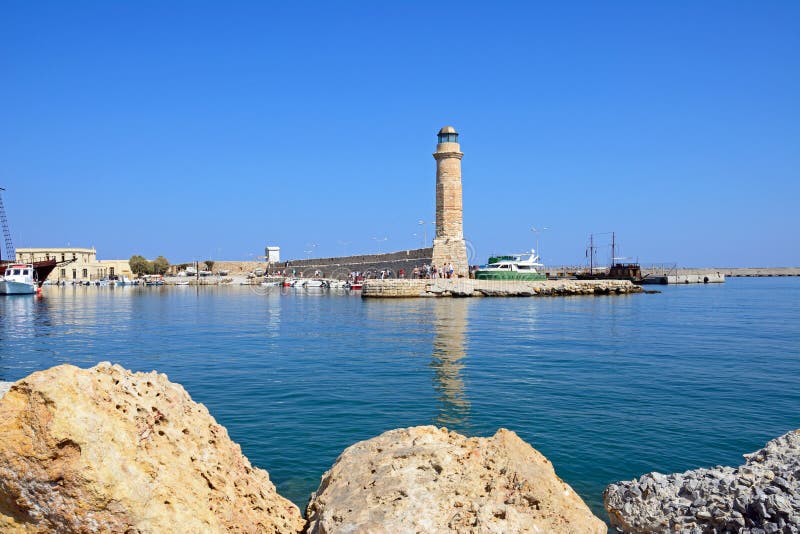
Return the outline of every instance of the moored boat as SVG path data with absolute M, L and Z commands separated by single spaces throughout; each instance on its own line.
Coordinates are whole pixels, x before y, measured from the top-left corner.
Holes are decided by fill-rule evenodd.
M 12 264 L 7 266 L 3 277 L 0 281 L 0 294 L 10 295 L 13 294 L 32 294 L 36 292 L 37 282 L 33 264 Z
M 526 253 L 490 258 L 490 264 L 480 267 L 474 274 L 476 279 L 483 280 L 539 281 L 546 279 L 546 275 L 536 270 L 544 268 L 543 264 L 539 263 L 539 257 L 533 249 L 528 253 Z

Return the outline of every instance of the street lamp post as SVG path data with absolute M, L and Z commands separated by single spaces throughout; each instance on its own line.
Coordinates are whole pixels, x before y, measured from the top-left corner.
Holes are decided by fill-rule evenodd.
M 347 247 L 353 242 L 349 241 L 345 241 L 339 240 L 338 243 L 340 245 L 343 247 L 343 256 L 347 257 Z
M 305 251 L 309 258 L 311 257 L 315 250 L 319 245 L 318 243 L 308 243 L 307 246 L 309 249 Z
M 543 227 L 536 229 L 538 228 L 531 226 L 531 230 L 536 236 L 536 253 L 541 259 L 541 255 L 539 249 L 539 235 L 540 233 L 549 229 L 549 227 Z
M 418 222 L 419 225 L 423 227 L 423 248 L 427 246 L 427 225 L 430 224 L 436 224 L 433 222 L 429 221 L 425 221 L 421 219 Z
M 378 253 L 381 253 L 381 247 L 380 243 L 385 241 L 389 238 L 385 236 L 383 237 L 372 237 L 373 240 L 375 240 L 378 248 Z

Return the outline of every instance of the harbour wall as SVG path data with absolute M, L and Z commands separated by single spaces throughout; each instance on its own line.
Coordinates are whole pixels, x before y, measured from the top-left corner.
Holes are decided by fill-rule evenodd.
M 535 281 L 504 281 L 482 280 L 460 278 L 458 279 L 405 279 L 365 280 L 362 292 L 362 298 L 406 298 L 429 297 L 518 297 L 627 294 L 643 292 L 641 288 L 626 280 L 572 280 L 568 279 Z
M 325 278 L 331 278 L 346 279 L 351 272 L 368 273 L 376 277 L 382 270 L 390 269 L 396 277 L 401 269 L 405 271 L 405 276 L 410 277 L 414 267 L 420 267 L 431 263 L 432 253 L 432 248 L 422 248 L 388 253 L 339 257 L 292 260 L 274 265 L 270 270 L 284 270 L 290 275 L 294 270 L 295 276 L 308 277 L 313 277 L 316 271 L 320 271 Z
M 783 277 L 800 276 L 800 267 L 717 267 L 695 268 L 666 268 L 662 267 L 656 268 L 644 266 L 641 269 L 643 275 L 659 276 L 673 275 L 677 276 L 688 275 L 706 275 L 710 273 L 724 277 Z M 588 267 L 584 265 L 546 266 L 544 270 L 549 276 L 568 276 L 575 273 L 588 271 Z M 607 267 L 594 268 L 596 272 L 608 271 Z

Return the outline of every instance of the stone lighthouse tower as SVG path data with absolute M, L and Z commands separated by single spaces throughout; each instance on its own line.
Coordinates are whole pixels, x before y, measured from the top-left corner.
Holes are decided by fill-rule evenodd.
M 436 185 L 436 233 L 433 245 L 432 262 L 438 268 L 452 263 L 454 270 L 454 276 L 468 276 L 468 264 L 466 246 L 463 235 L 463 222 L 461 167 L 462 154 L 458 140 L 458 134 L 452 126 L 445 126 L 439 131 L 436 151 L 433 155 L 437 162 Z

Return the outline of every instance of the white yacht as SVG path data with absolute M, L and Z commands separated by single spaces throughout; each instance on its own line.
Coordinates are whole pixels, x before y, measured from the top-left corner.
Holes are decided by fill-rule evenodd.
M 546 275 L 536 270 L 538 269 L 543 270 L 543 264 L 539 262 L 539 257 L 533 249 L 528 253 L 517 254 L 510 256 L 503 256 L 493 257 L 489 259 L 489 264 L 485 266 L 481 266 L 474 274 L 476 279 L 483 280 L 501 280 L 534 281 L 546 280 Z
M 37 284 L 34 273 L 34 269 L 32 264 L 14 264 L 6 266 L 4 277 L 0 280 L 0 294 L 31 294 L 35 293 Z

